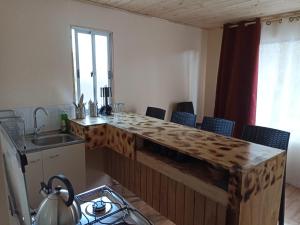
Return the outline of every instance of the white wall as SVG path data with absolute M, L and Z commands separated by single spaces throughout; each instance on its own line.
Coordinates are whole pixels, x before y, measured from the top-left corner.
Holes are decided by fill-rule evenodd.
M 0 11 L 0 25 L 1 29 L 0 42 L 0 108 L 10 108 L 41 105 L 46 106 L 60 104 L 70 104 L 73 100 L 73 82 L 71 48 L 70 26 L 74 25 L 112 31 L 114 48 L 114 95 L 116 101 L 125 102 L 128 110 L 144 113 L 147 105 L 152 105 L 167 108 L 174 102 L 186 100 L 193 100 L 198 108 L 199 115 L 203 110 L 203 101 L 199 100 L 204 97 L 203 80 L 205 69 L 205 61 L 206 31 L 153 18 L 136 15 L 121 11 L 104 8 L 71 0 L 28 0 L 24 1 L 12 0 L 2 0 Z
M 218 71 L 220 54 L 221 50 L 222 36 L 223 31 L 221 28 L 217 28 L 208 31 L 207 53 L 207 58 L 206 56 L 207 63 L 206 67 L 205 86 L 205 95 L 204 114 L 208 116 L 213 116 L 214 114 L 215 98 L 216 94 L 216 90 Z

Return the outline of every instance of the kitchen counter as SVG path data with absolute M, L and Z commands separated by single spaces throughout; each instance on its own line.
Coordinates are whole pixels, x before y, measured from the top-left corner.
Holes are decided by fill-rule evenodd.
M 120 113 L 113 116 L 89 117 L 83 120 L 71 120 L 74 122 L 84 127 L 107 124 L 152 141 L 159 144 L 199 159 L 207 161 L 214 165 L 227 169 L 240 170 L 249 170 L 268 160 L 280 155 L 285 155 L 285 151 L 251 143 L 241 140 L 227 137 L 204 131 L 197 129 L 191 128 L 173 123 L 164 121 L 149 117 L 131 113 Z
M 211 200 L 215 203 L 217 208 L 225 207 L 226 211 L 220 211 L 228 225 L 240 224 L 247 225 L 255 225 L 276 224 L 279 210 L 280 199 L 286 156 L 284 151 L 243 141 L 238 139 L 226 137 L 212 133 L 132 113 L 118 113 L 112 116 L 103 116 L 95 118 L 88 118 L 81 120 L 74 120 L 70 121 L 71 132 L 85 139 L 87 149 L 110 148 L 124 157 L 118 160 L 135 164 L 134 174 L 137 168 L 140 172 L 141 186 L 134 193 L 147 188 L 147 180 L 142 183 L 143 173 L 142 167 L 146 166 L 146 171 L 158 172 L 160 177 L 165 176 L 175 182 L 177 186 L 183 184 L 186 190 L 192 190 L 193 196 L 198 193 L 207 198 L 206 202 Z M 197 161 L 192 164 L 179 165 L 175 162 L 170 162 L 169 159 L 158 158 L 145 148 L 142 143 L 145 139 L 169 149 L 189 156 Z M 112 166 L 108 166 L 110 173 L 117 173 Z M 220 224 L 217 220 L 214 224 Z M 197 168 L 192 170 L 189 168 Z

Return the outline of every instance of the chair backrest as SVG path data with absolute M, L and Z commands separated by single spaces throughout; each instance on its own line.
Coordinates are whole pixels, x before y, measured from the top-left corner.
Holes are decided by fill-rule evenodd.
M 193 127 L 197 126 L 196 125 L 196 115 L 190 113 L 184 112 L 173 112 L 171 118 L 171 122 L 172 122 L 183 125 Z
M 249 125 L 244 126 L 244 127 L 241 139 L 251 142 L 263 145 L 280 149 L 285 150 L 287 150 L 289 141 L 290 133 L 285 131 L 275 129 L 271 128 L 258 126 L 250 125 Z
M 179 112 L 185 112 L 189 113 L 194 114 L 194 111 L 193 102 L 181 102 L 177 103 L 176 107 L 176 111 Z
M 166 110 L 160 108 L 152 107 L 147 107 L 146 114 L 146 116 L 148 116 L 159 119 L 164 120 L 165 116 Z
M 201 125 L 201 130 L 203 130 L 216 133 L 221 135 L 228 136 L 232 136 L 235 124 L 235 122 L 233 121 L 219 118 L 207 117 L 205 116 Z

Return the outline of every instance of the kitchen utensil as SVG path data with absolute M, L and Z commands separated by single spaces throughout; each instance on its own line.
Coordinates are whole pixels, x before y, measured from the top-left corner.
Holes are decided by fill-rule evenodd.
M 111 115 L 112 109 L 113 108 L 109 105 L 108 100 L 109 97 L 112 97 L 112 94 L 111 87 L 104 87 L 100 88 L 100 97 L 104 98 L 105 105 L 103 105 L 100 109 L 100 114 L 103 115 L 107 115 L 105 116 Z
M 85 119 L 86 115 L 85 105 L 83 105 L 83 107 L 76 108 L 75 111 L 76 115 L 76 119 Z
M 98 116 L 98 112 L 96 111 L 98 111 L 97 102 L 92 102 L 90 99 L 89 104 L 89 112 L 91 117 L 96 117 Z
M 83 102 L 84 94 L 82 94 L 79 101 L 78 106 L 81 107 L 83 106 Z
M 36 225 L 76 225 L 80 221 L 81 217 L 81 211 L 80 206 L 74 198 L 74 191 L 72 186 L 69 180 L 63 175 L 57 175 L 50 178 L 47 185 L 43 181 L 40 186 L 42 187 L 41 192 L 45 197 L 40 206 L 36 218 Z M 63 190 L 61 186 L 57 186 L 53 189 L 52 184 L 55 179 L 59 180 L 68 188 Z

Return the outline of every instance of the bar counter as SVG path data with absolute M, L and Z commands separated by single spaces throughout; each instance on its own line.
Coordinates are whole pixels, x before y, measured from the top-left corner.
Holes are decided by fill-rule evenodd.
M 226 137 L 212 133 L 132 113 L 118 113 L 111 116 L 104 116 L 70 121 L 70 131 L 86 140 L 86 150 L 96 149 L 105 151 L 105 171 L 119 182 L 137 195 L 162 214 L 177 224 L 238 225 L 276 225 L 279 211 L 280 200 L 286 156 L 284 151 L 247 142 L 238 139 Z M 180 163 L 152 151 L 143 144 L 145 140 L 150 141 L 169 150 L 189 156 L 189 161 L 185 163 Z

